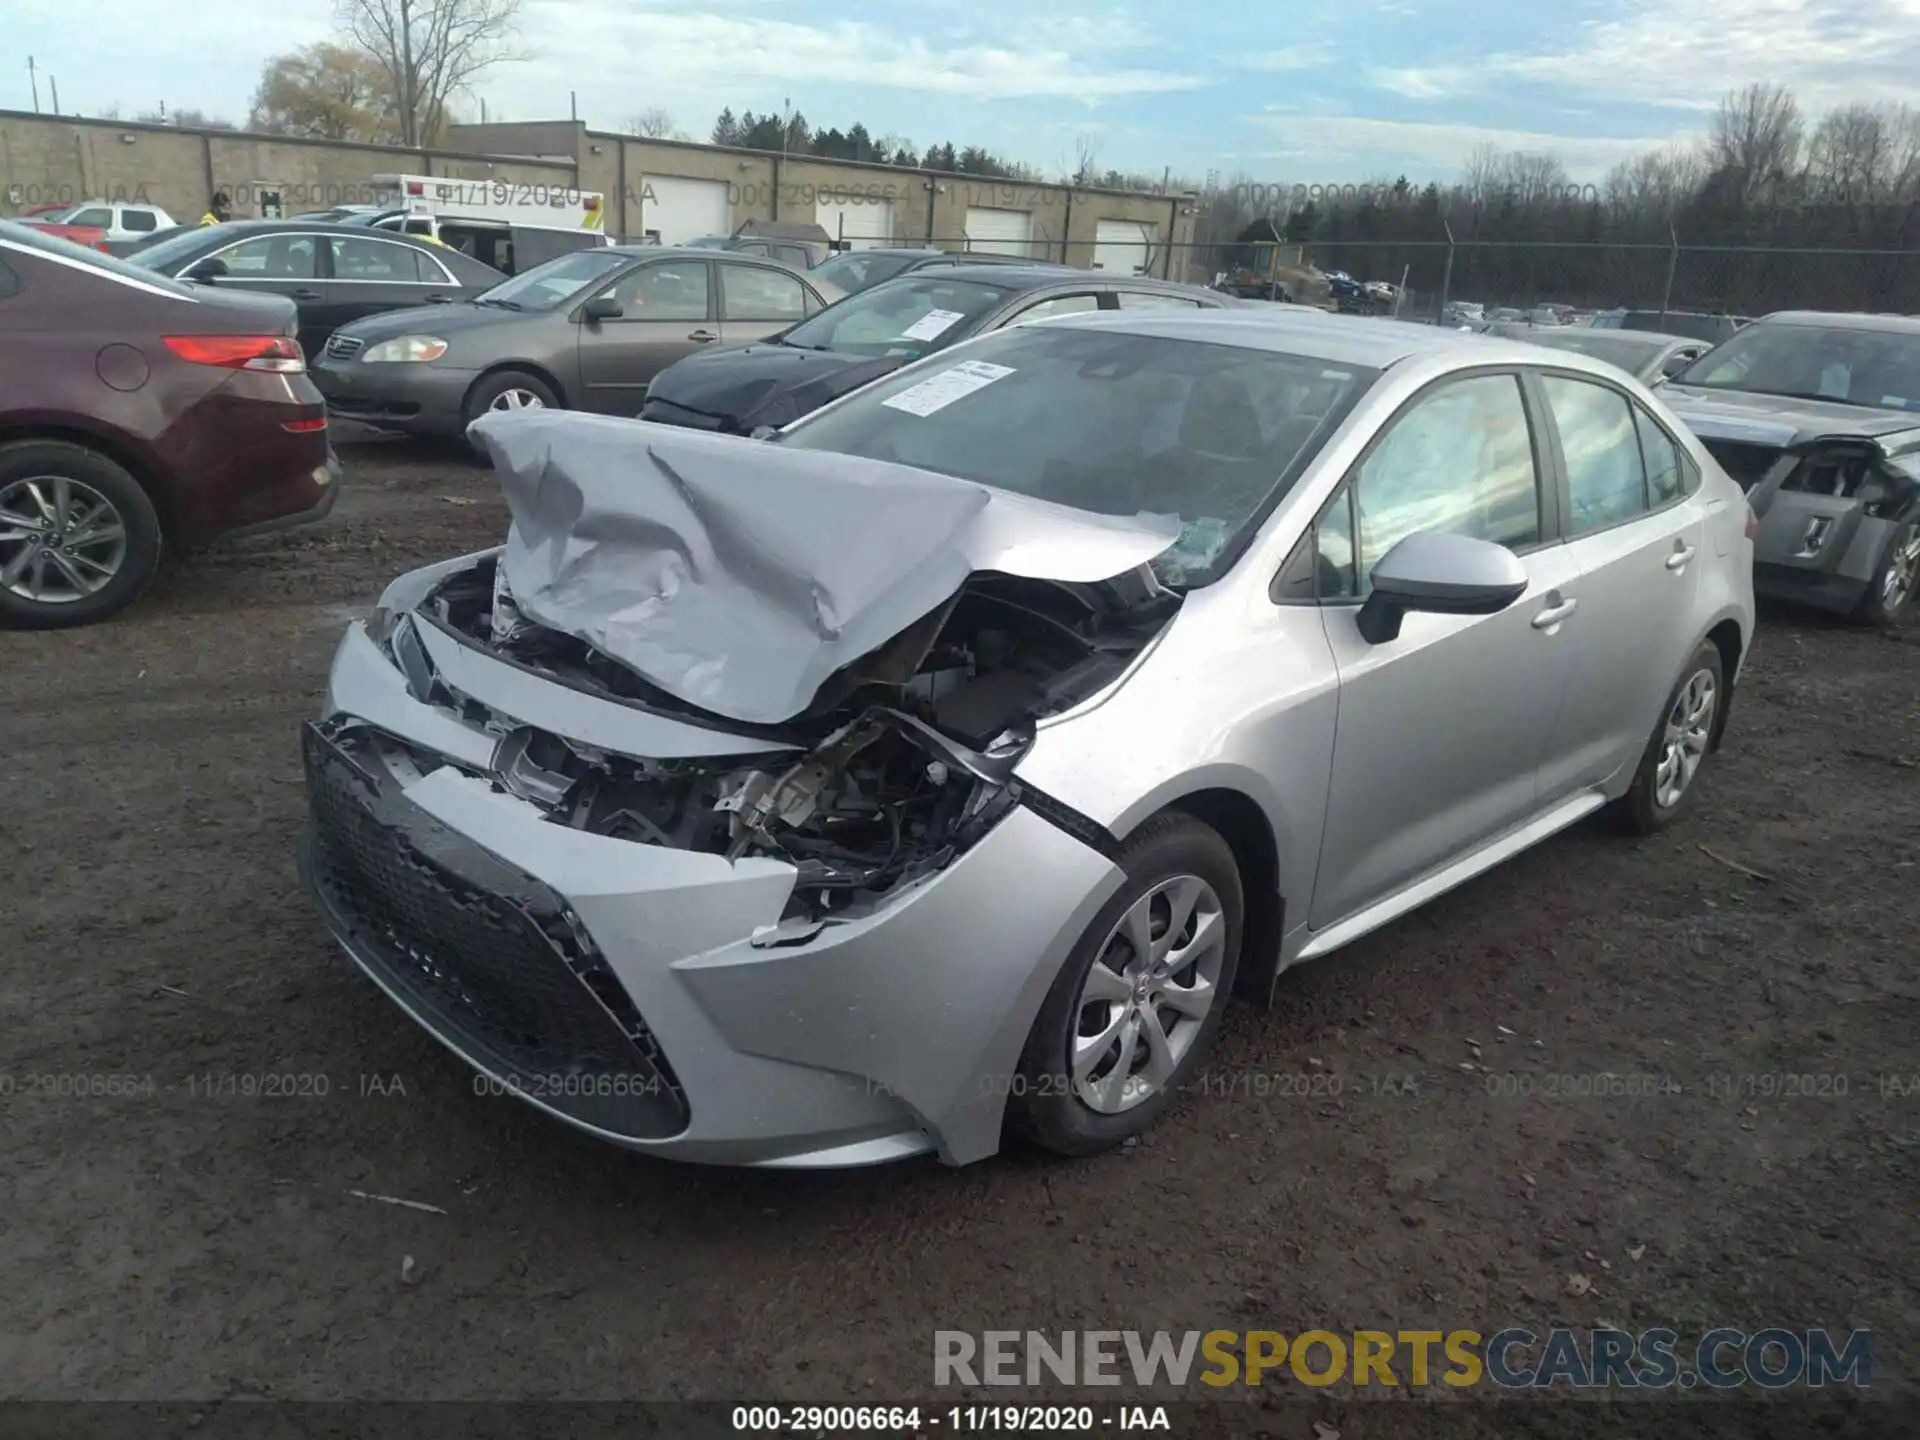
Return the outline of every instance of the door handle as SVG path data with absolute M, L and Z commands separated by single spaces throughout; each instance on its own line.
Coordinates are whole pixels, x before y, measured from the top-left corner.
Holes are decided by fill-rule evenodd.
M 1532 627 L 1538 630 L 1550 629 L 1562 622 L 1577 609 L 1577 599 L 1558 599 L 1558 592 L 1551 592 L 1548 607 L 1538 612 L 1531 622 Z
M 291 297 L 297 301 L 319 301 L 322 297 L 319 291 L 307 289 L 298 289 L 290 293 Z
M 1682 542 L 1677 544 L 1674 553 L 1669 556 L 1665 563 L 1667 570 L 1680 573 L 1684 569 L 1696 552 L 1696 547 L 1687 545 Z
M 689 340 L 702 344 L 708 343 L 718 338 L 717 334 L 703 329 L 692 331 L 687 337 Z

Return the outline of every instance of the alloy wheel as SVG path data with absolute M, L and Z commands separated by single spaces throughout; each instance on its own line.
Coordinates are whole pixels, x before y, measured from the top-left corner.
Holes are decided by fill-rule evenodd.
M 17 480 L 0 489 L 0 586 L 18 597 L 41 604 L 67 604 L 98 593 L 119 574 L 127 556 L 126 520 L 106 496 L 84 481 L 63 476 L 41 476 Z
M 515 387 L 504 390 L 491 401 L 488 408 L 493 411 L 513 411 L 544 408 L 544 402 L 539 395 L 528 389 Z
M 1180 875 L 1158 883 L 1128 907 L 1113 927 L 1082 984 L 1069 1057 L 1070 1078 L 1076 1095 L 1097 1113 L 1116 1114 L 1135 1108 L 1165 1088 L 1193 1045 L 1216 1000 L 1226 941 L 1226 920 L 1214 889 L 1195 875 Z
M 1890 616 L 1898 611 L 1910 597 L 1920 576 L 1920 524 L 1909 528 L 1905 536 L 1899 539 L 1890 555 L 1882 585 L 1883 608 Z
M 1702 668 L 1692 675 L 1675 698 L 1664 727 L 1661 756 L 1655 776 L 1654 797 L 1661 809 L 1670 809 L 1678 804 L 1697 772 L 1709 745 L 1717 701 L 1717 686 L 1712 672 Z

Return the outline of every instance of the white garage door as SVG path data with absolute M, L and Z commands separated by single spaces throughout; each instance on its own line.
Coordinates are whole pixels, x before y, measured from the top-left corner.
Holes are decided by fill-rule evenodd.
M 860 250 L 891 246 L 895 236 L 892 201 L 850 196 L 846 201 L 821 199 L 815 205 L 815 220 L 836 242 L 845 239 L 848 249 Z
M 1154 226 L 1144 222 L 1102 219 L 1097 222 L 1093 269 L 1126 275 L 1142 275 L 1147 273 L 1152 259 Z
M 971 207 L 967 212 L 965 226 L 968 249 L 1031 258 L 1032 221 L 1031 212 L 980 207 Z
M 727 184 L 723 181 L 698 180 L 658 175 L 646 177 L 640 197 L 639 230 L 649 238 L 668 246 L 685 244 L 702 236 L 730 234 L 732 229 Z

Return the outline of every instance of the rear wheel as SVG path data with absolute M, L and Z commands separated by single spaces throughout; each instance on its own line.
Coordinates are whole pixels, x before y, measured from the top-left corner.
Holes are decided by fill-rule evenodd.
M 1630 789 L 1614 806 L 1614 814 L 1630 832 L 1649 835 L 1673 821 L 1690 801 L 1711 746 L 1726 694 L 1721 653 L 1712 642 L 1703 643 L 1683 669 L 1645 751 Z
M 22 628 L 44 629 L 72 627 L 105 620 L 130 605 L 149 584 L 158 567 L 162 544 L 161 525 L 149 496 L 123 467 L 96 451 L 66 441 L 30 440 L 0 445 L 0 621 Z
M 1118 859 L 1128 880 L 1087 929 L 1056 979 L 1029 1036 L 1012 1088 L 1007 1118 L 1014 1129 L 1047 1150 L 1066 1155 L 1097 1154 L 1147 1130 L 1207 1053 L 1220 1026 L 1236 970 L 1244 907 L 1238 867 L 1231 849 L 1216 831 L 1189 816 L 1168 813 L 1146 824 Z
M 1865 624 L 1886 625 L 1896 622 L 1920 589 L 1920 520 L 1910 520 L 1893 533 L 1879 569 L 1854 613 L 1854 618 Z

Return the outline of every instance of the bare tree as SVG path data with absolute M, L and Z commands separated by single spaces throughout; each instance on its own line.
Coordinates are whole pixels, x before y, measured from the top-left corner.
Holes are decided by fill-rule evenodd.
M 663 107 L 650 107 L 626 119 L 624 127 L 626 133 L 643 138 L 658 139 L 672 139 L 678 134 L 673 115 Z
M 1819 199 L 1850 206 L 1876 203 L 1890 195 L 1905 157 L 1901 152 L 1903 133 L 1912 131 L 1911 119 L 1901 107 L 1880 107 L 1855 104 L 1828 112 L 1816 127 L 1808 146 L 1807 168 L 1810 187 Z
M 522 0 L 336 0 L 338 21 L 355 42 L 376 59 L 385 71 L 397 102 L 399 140 L 404 146 L 417 147 L 438 137 L 447 121 L 449 102 L 487 68 L 504 60 L 522 58 L 510 48 Z
M 1093 185 L 1099 177 L 1099 165 L 1100 147 L 1096 137 L 1084 133 L 1076 136 L 1074 168 L 1068 177 L 1068 183 L 1083 187 Z
M 1675 144 L 1638 155 L 1613 167 L 1600 187 L 1608 208 L 1620 219 L 1663 217 L 1670 220 L 1679 203 L 1695 192 L 1701 181 L 1703 168 L 1697 148 Z
M 1789 186 L 1798 168 L 1804 140 L 1804 124 L 1800 110 L 1792 94 L 1782 86 L 1756 83 L 1725 97 L 1716 111 L 1706 141 L 1710 162 L 1729 194 L 1748 204 L 1780 193 Z

